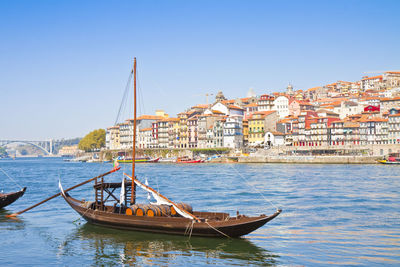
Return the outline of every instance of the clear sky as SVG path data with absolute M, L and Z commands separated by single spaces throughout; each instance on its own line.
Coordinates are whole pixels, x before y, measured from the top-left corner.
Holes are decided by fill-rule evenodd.
M 172 116 L 198 103 L 205 103 L 205 94 L 221 91 L 229 98 L 245 97 L 250 87 L 258 94 L 284 91 L 289 82 L 297 89 L 305 89 L 341 80 L 356 81 L 368 72 L 400 69 L 400 1 L 338 1 L 232 1 L 98 1 L 40 1 L 2 0 L 0 4 L 0 92 L 1 98 L 0 139 L 20 139 L 31 140 L 80 137 L 97 128 L 106 128 L 114 123 L 132 64 L 133 57 L 137 57 L 140 87 L 143 93 L 143 113 L 154 114 L 156 109 L 163 109 Z

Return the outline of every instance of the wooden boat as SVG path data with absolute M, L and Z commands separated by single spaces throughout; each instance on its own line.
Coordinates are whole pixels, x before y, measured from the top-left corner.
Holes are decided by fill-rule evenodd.
M 19 191 L 10 193 L 4 193 L 6 194 L 0 193 L 0 208 L 6 207 L 14 202 L 24 194 L 26 190 L 26 187 L 25 187 Z
M 205 160 L 197 159 L 191 159 L 187 157 L 180 157 L 182 158 L 178 158 L 176 161 L 176 163 L 203 163 L 204 161 Z
M 116 165 L 113 170 L 107 173 L 88 180 L 89 181 L 94 181 L 95 197 L 94 201 L 87 202 L 74 198 L 67 192 L 71 189 L 63 190 L 61 183 L 59 185 L 61 194 L 67 203 L 78 213 L 89 222 L 98 225 L 114 228 L 147 232 L 195 236 L 214 237 L 237 237 L 245 235 L 257 229 L 276 217 L 281 213 L 281 209 L 268 216 L 263 214 L 258 216 L 250 217 L 238 214 L 232 218 L 228 213 L 214 212 L 193 211 L 189 205 L 176 203 L 173 202 L 146 184 L 139 181 L 135 175 L 135 162 L 132 162 L 132 176 L 125 174 L 122 182 L 105 182 L 104 178 L 107 174 L 115 171 L 119 169 Z M 151 194 L 156 202 L 149 204 L 136 204 L 136 188 L 137 186 Z M 135 58 L 133 71 L 134 75 L 134 113 L 133 144 L 136 143 L 136 60 Z M 120 194 L 119 198 L 113 194 L 116 189 L 120 189 Z M 135 155 L 136 146 L 133 145 L 132 151 L 132 155 Z M 115 202 L 111 205 L 107 204 L 111 201 Z
M 172 158 L 160 158 L 159 162 L 162 163 L 175 163 L 177 159 L 178 158 L 174 157 Z
M 400 153 L 390 153 L 387 160 L 385 157 L 383 160 L 378 160 L 379 163 L 384 164 L 390 164 L 394 165 L 396 164 L 400 164 Z
M 66 192 L 63 196 L 67 203 L 87 221 L 94 224 L 120 229 L 159 233 L 185 235 L 212 237 L 239 237 L 247 234 L 259 228 L 280 214 L 280 210 L 269 216 L 263 215 L 252 217 L 248 217 L 244 215 L 239 215 L 231 218 L 228 213 L 194 211 L 192 214 L 200 219 L 198 221 L 180 216 L 176 217 L 168 216 L 139 216 L 126 214 L 126 208 L 122 208 L 114 206 L 107 206 L 100 203 L 93 202 L 87 203 L 72 197 Z M 101 186 L 112 188 L 113 185 L 103 183 Z
M 135 163 L 156 163 L 161 159 L 159 158 L 150 158 L 146 157 L 144 158 L 135 158 Z M 117 161 L 120 163 L 132 163 L 132 159 L 121 159 Z

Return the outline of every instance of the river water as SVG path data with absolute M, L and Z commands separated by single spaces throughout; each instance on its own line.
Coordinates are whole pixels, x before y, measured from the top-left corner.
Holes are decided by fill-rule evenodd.
M 13 204 L 0 211 L 0 266 L 28 265 L 33 266 L 110 266 L 149 265 L 162 266 L 173 265 L 182 266 L 195 265 L 236 266 L 248 265 L 361 266 L 400 266 L 400 166 L 367 165 L 249 164 L 137 164 L 137 177 L 148 179 L 149 184 L 173 200 L 191 203 L 195 210 L 226 211 L 235 216 L 237 209 L 242 215 L 271 214 L 279 207 L 283 209 L 282 214 L 261 228 L 241 239 L 226 239 L 185 237 L 114 230 L 88 224 L 59 197 L 21 215 L 15 220 L 4 216 L 32 205 L 58 192 L 58 179 L 67 188 L 111 169 L 111 164 L 65 162 L 60 159 L 38 159 L 0 160 L 0 166 L 15 182 L 0 172 L 1 189 L 6 192 L 19 190 L 18 185 L 28 187 L 26 194 Z M 70 192 L 72 196 L 89 200 L 93 195 L 93 188 L 88 184 Z M 109 176 L 110 180 L 118 181 L 122 180 L 122 171 Z M 146 193 L 140 193 L 139 198 L 145 201 Z M 123 165 L 124 171 L 129 172 L 131 166 Z

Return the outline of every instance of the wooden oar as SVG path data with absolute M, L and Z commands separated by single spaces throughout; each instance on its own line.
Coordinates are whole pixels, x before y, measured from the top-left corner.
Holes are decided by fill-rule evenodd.
M 58 193 L 38 203 L 23 210 L 16 213 L 10 214 L 11 215 L 6 215 L 6 217 L 15 217 L 40 205 L 52 199 L 61 195 L 61 193 Z M 95 177 L 85 181 L 79 184 L 64 190 L 64 192 L 67 192 L 78 187 L 90 182 L 94 180 L 105 176 L 119 170 L 120 168 L 120 167 Z

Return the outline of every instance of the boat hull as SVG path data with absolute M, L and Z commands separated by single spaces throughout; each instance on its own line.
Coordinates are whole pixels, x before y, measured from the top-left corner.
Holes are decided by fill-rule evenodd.
M 400 161 L 394 161 L 382 160 L 378 160 L 379 163 L 384 164 L 389 164 L 393 165 L 400 164 Z
M 176 163 L 202 163 L 205 161 L 201 160 L 185 160 L 181 161 L 176 161 Z
M 168 234 L 185 235 L 209 237 L 239 237 L 247 234 L 259 228 L 280 214 L 281 210 L 276 212 L 270 216 L 263 215 L 255 217 L 240 216 L 231 218 L 226 213 L 198 212 L 192 214 L 203 217 L 205 216 L 209 218 L 201 222 L 194 222 L 193 220 L 181 217 L 154 217 L 127 215 L 113 212 L 112 207 L 108 207 L 108 211 L 95 210 L 90 208 L 86 208 L 84 203 L 71 197 L 67 194 L 62 194 L 68 204 L 86 220 L 90 223 L 119 229 Z M 218 220 L 212 219 L 213 215 L 219 217 L 226 214 L 226 218 Z
M 159 158 L 155 158 L 157 159 L 137 159 L 136 158 L 135 163 L 157 163 L 159 160 Z M 132 160 L 118 160 L 119 163 L 132 163 Z
M 10 193 L 2 194 L 0 194 L 0 209 L 9 205 L 16 201 L 19 198 L 25 193 L 26 189 L 26 187 L 25 187 L 19 191 Z

